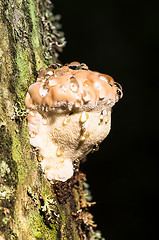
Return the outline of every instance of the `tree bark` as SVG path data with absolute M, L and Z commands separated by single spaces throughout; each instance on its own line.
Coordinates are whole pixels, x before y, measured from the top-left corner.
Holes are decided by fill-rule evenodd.
M 39 69 L 57 61 L 58 53 L 65 44 L 63 34 L 59 30 L 59 16 L 54 16 L 52 12 L 52 3 L 48 0 L 0 0 L 0 135 L 1 133 L 0 142 L 0 240 L 5 240 L 61 239 L 100 239 L 100 233 L 94 231 L 95 224 L 92 219 L 92 215 L 88 212 L 88 208 L 91 204 L 89 201 L 88 186 L 85 182 L 85 176 L 77 169 L 73 177 L 65 183 L 57 182 L 50 184 L 44 177 L 38 162 L 38 158 L 34 150 L 30 145 L 27 126 L 25 106 L 24 102 L 28 86 L 35 81 Z

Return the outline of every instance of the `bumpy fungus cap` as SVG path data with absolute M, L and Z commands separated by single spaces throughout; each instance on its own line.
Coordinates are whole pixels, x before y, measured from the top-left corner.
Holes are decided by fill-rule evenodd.
M 45 69 L 41 69 L 36 83 L 33 84 L 29 87 L 25 102 L 28 110 L 28 124 L 31 144 L 38 149 L 43 158 L 41 165 L 48 180 L 58 180 L 65 181 L 73 175 L 73 163 L 78 159 L 82 159 L 92 150 L 93 146 L 99 144 L 108 134 L 110 130 L 111 107 L 122 97 L 122 89 L 120 85 L 113 80 L 110 76 L 89 70 L 85 64 L 81 64 L 77 62 L 73 62 L 62 67 L 60 64 L 55 64 Z

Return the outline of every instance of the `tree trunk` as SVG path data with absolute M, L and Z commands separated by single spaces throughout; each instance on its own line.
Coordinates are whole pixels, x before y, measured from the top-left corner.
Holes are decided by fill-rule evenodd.
M 65 182 L 57 182 L 50 184 L 43 176 L 42 170 L 38 163 L 36 154 L 30 145 L 27 126 L 25 106 L 24 102 L 28 86 L 35 81 L 39 69 L 57 61 L 58 56 L 57 51 L 60 51 L 65 44 L 64 36 L 59 30 L 58 16 L 54 16 L 52 12 L 52 5 L 50 0 L 0 0 L 0 103 L 0 193 L 0 240 L 12 240 L 17 239 L 22 240 L 45 239 L 100 239 L 100 233 L 93 230 L 94 224 L 92 219 L 92 215 L 88 212 L 89 203 L 88 186 L 85 182 L 85 176 L 77 170 L 72 178 Z

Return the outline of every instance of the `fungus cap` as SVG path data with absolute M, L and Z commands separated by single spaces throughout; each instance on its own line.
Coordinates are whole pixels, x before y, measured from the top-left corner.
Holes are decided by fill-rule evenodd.
M 89 70 L 85 64 L 81 64 L 77 62 L 73 62 L 63 66 L 59 64 L 55 64 L 45 69 L 41 69 L 36 82 L 29 87 L 25 102 L 28 113 L 28 124 L 31 144 L 38 149 L 43 158 L 41 165 L 47 179 L 65 181 L 71 177 L 72 177 L 74 169 L 73 164 L 75 160 L 84 158 L 92 149 L 93 146 L 100 143 L 108 135 L 110 128 L 111 108 L 122 96 L 122 89 L 120 85 L 114 82 L 113 78 L 105 74 L 103 74 Z

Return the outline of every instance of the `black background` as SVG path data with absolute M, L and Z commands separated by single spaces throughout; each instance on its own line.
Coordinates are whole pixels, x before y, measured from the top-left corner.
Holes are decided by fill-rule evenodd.
M 122 85 L 124 94 L 123 99 L 114 106 L 112 114 L 112 128 L 110 134 L 101 145 L 99 151 L 88 156 L 87 162 L 81 166 L 83 171 L 87 174 L 87 178 L 93 196 L 93 200 L 97 202 L 96 206 L 91 208 L 98 226 L 106 240 L 128 240 L 135 239 L 152 240 L 159 239 L 158 230 L 159 207 L 158 184 L 158 174 L 159 170 L 157 137 L 159 136 L 158 119 L 159 115 L 158 111 L 159 85 L 158 51 L 159 41 L 159 8 L 155 1 L 141 1 L 131 0 L 109 1 L 105 0 L 89 1 L 58 0 L 54 2 L 54 12 L 62 15 L 61 21 L 67 42 L 67 44 L 59 58 L 62 63 L 74 61 L 85 62 L 91 70 L 94 70 L 111 75 L 114 79 Z

